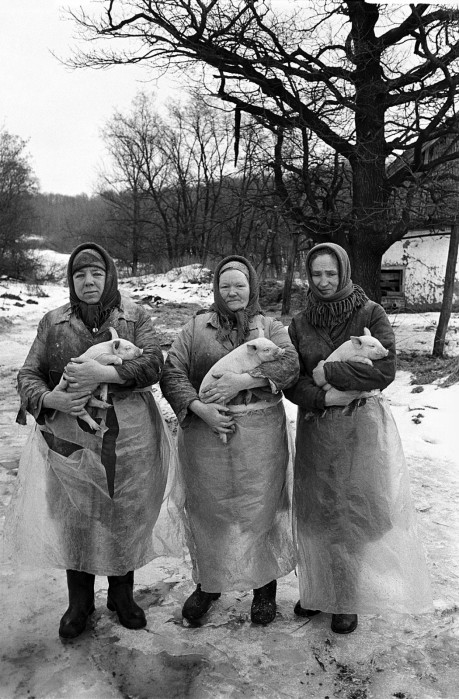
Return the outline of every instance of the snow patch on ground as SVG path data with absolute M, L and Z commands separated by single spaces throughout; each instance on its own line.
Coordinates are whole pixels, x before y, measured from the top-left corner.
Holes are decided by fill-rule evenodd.
M 459 521 L 458 409 L 459 385 L 442 388 L 432 383 L 414 394 L 410 372 L 400 371 L 386 393 L 402 438 L 411 478 L 413 498 L 432 576 L 436 613 L 419 616 L 363 616 L 355 633 L 343 638 L 330 632 L 330 616 L 322 614 L 307 622 L 294 616 L 292 609 L 297 597 L 297 582 L 294 572 L 279 581 L 277 621 L 266 628 L 255 628 L 249 621 L 251 593 L 226 593 L 213 607 L 203 627 L 189 628 L 182 624 L 180 606 L 193 589 L 188 562 L 160 558 L 136 573 L 136 594 L 147 615 L 148 629 L 138 632 L 123 629 L 105 608 L 107 583 L 104 578 L 96 578 L 96 610 L 86 632 L 70 646 L 61 646 L 57 636 L 58 621 L 66 606 L 65 576 L 62 571 L 41 571 L 19 574 L 4 566 L 1 571 L 4 592 L 0 598 L 0 610 L 4 631 L 2 642 L 2 699 L 30 696 L 49 699 L 95 699 L 124 696 L 148 697 L 189 696 L 205 699 L 246 696 L 255 699 L 267 699 L 336 696 L 345 699 L 385 699 L 394 696 L 410 699 L 441 699 L 457 697 L 457 675 L 459 626 L 457 597 Z M 12 492 L 19 455 L 31 425 L 25 428 L 14 424 L 18 403 L 15 387 L 16 373 L 24 361 L 42 314 L 67 302 L 69 294 L 64 282 L 36 287 L 0 278 L 0 521 Z M 196 304 L 207 308 L 212 300 L 212 283 L 193 265 L 169 273 L 121 280 L 120 288 L 141 303 L 151 306 L 159 303 Z M 426 353 L 431 351 L 439 313 L 390 315 L 400 351 Z M 448 337 L 448 354 L 458 356 L 459 313 L 452 315 Z M 172 417 L 172 411 L 155 386 L 155 394 L 166 419 Z M 284 401 L 291 425 L 295 426 L 296 406 Z
M 151 305 L 165 301 L 179 303 L 193 303 L 202 304 L 206 306 L 212 304 L 212 271 L 198 264 L 175 268 L 164 274 L 142 276 L 127 278 L 120 280 L 120 289 L 129 292 L 137 300 L 144 300 Z

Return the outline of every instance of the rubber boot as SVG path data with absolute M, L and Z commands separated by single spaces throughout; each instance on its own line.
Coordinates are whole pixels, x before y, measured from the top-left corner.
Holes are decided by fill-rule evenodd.
M 336 633 L 341 634 L 348 634 L 353 632 L 357 628 L 358 622 L 358 616 L 355 614 L 332 614 L 331 630 Z
M 260 588 L 253 590 L 253 601 L 251 607 L 251 621 L 256 624 L 260 624 L 265 625 L 270 623 L 275 619 L 277 608 L 276 601 L 277 581 L 274 580 Z
M 198 584 L 194 592 L 188 597 L 183 606 L 182 611 L 182 616 L 192 622 L 199 620 L 210 609 L 212 602 L 218 599 L 221 595 L 221 593 L 209 593 L 202 590 L 200 584 Z
M 76 638 L 85 630 L 88 617 L 94 612 L 94 586 L 95 576 L 82 571 L 66 570 L 69 599 L 69 606 L 65 613 L 61 619 L 59 629 L 59 636 L 64 639 L 69 639 Z
M 120 624 L 129 629 L 140 629 L 146 626 L 146 619 L 144 611 L 140 606 L 136 604 L 133 598 L 134 571 L 130 571 L 123 576 L 108 576 L 108 589 L 107 606 L 110 611 L 116 611 Z
M 301 600 L 297 600 L 299 601 L 295 604 L 294 611 L 294 613 L 299 616 L 303 617 L 307 617 L 309 618 L 321 613 L 321 611 L 319 610 L 315 610 L 304 608 L 301 605 Z

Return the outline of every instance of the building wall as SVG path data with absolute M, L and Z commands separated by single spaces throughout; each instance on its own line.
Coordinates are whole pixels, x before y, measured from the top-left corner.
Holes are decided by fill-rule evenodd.
M 439 235 L 420 238 L 414 237 L 415 233 L 419 235 L 427 235 L 429 231 L 414 231 L 407 237 L 391 246 L 382 258 L 382 269 L 404 267 L 404 279 L 403 288 L 406 309 L 423 311 L 440 309 L 443 296 L 443 288 L 449 244 L 449 235 Z M 459 310 L 459 260 L 458 262 L 453 301 L 454 310 Z

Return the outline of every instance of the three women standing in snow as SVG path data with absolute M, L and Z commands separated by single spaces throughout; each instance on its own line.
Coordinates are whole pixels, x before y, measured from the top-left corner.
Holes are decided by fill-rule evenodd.
M 221 261 L 214 274 L 214 303 L 208 311 L 200 312 L 185 326 L 170 350 L 160 384 L 179 420 L 178 450 L 184 494 L 183 517 L 196 587 L 183 606 L 182 616 L 195 623 L 224 591 L 253 589 L 251 621 L 263 625 L 275 620 L 277 579 L 293 570 L 297 560 L 292 539 L 292 512 L 289 492 L 291 453 L 281 391 L 298 407 L 294 485 L 294 510 L 300 594 L 295 613 L 308 617 L 324 612 L 332 613 L 332 631 L 349 634 L 356 628 L 358 613 L 380 613 L 386 610 L 417 613 L 431 609 L 429 584 L 422 549 L 418 541 L 402 447 L 390 410 L 381 392 L 395 377 L 395 346 L 393 332 L 384 310 L 351 282 L 348 256 L 339 245 L 317 245 L 306 258 L 309 288 L 305 309 L 293 318 L 288 334 L 282 323 L 262 314 L 258 301 L 258 278 L 247 259 L 233 255 Z M 150 318 L 142 309 L 119 295 L 114 262 L 100 246 L 87 243 L 71 253 L 68 269 L 70 303 L 45 315 L 39 326 L 37 336 L 19 376 L 22 421 L 27 409 L 39 423 L 24 451 L 18 489 L 6 524 L 19 557 L 67 570 L 69 606 L 58 631 L 64 639 L 80 634 L 94 608 L 94 575 L 109 576 L 108 605 L 128 628 L 142 628 L 146 622 L 144 611 L 133 602 L 133 571 L 153 558 L 152 533 L 164 494 L 171 452 L 170 444 L 149 388 L 159 377 L 163 361 Z M 242 374 L 228 372 L 215 379 L 204 397 L 198 397 L 201 381 L 211 367 L 234 348 L 264 336 L 284 350 L 283 356 Z M 107 340 L 110 326 L 143 349 L 142 356 L 116 367 L 68 363 L 92 345 Z M 385 347 L 389 355 L 371 365 L 322 362 L 352 335 L 362 335 L 366 326 Z M 100 439 L 78 418 L 92 389 L 102 381 L 110 383 L 110 408 L 106 415 L 107 431 Z M 72 391 L 58 390 L 59 377 L 66 372 Z

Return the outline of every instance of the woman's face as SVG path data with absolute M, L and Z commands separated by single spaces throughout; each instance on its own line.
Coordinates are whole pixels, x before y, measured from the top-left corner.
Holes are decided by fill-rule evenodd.
M 221 274 L 219 280 L 219 290 L 223 300 L 224 300 L 232 312 L 241 310 L 247 307 L 250 295 L 250 288 L 249 283 L 242 271 L 229 269 Z
M 95 304 L 99 302 L 103 292 L 105 284 L 106 275 L 105 271 L 98 267 L 88 266 L 77 271 L 73 276 L 73 280 L 76 296 L 82 301 L 88 304 Z
M 339 284 L 339 269 L 337 260 L 333 255 L 325 254 L 317 257 L 313 260 L 310 266 L 312 281 L 322 295 L 325 297 L 333 295 L 337 291 Z

